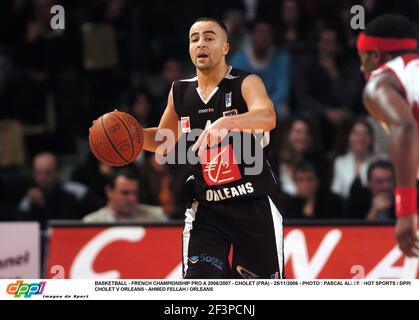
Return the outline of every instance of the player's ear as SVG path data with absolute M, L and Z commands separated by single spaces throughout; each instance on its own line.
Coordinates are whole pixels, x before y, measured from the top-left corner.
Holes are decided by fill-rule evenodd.
M 372 61 L 376 64 L 382 64 L 380 63 L 383 57 L 382 53 L 377 49 L 374 49 L 370 51 L 370 56 Z
M 227 55 L 229 51 L 229 43 L 227 42 L 225 42 L 223 46 L 223 51 L 224 55 Z

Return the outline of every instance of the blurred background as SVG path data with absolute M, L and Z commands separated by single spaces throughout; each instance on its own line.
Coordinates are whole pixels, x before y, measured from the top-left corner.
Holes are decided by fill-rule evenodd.
M 381 128 L 367 115 L 362 103 L 362 90 L 365 83 L 360 71 L 355 45 L 358 31 L 350 28 L 351 6 L 361 4 L 366 12 L 366 22 L 383 13 L 401 13 L 419 26 L 419 0 L 396 1 L 372 0 L 357 1 L 307 0 L 196 0 L 192 1 L 76 0 L 61 1 L 47 0 L 2 0 L 0 4 L 0 221 L 38 221 L 44 229 L 47 221 L 60 219 L 96 222 L 158 222 L 183 219 L 185 201 L 181 192 L 185 179 L 184 168 L 158 165 L 154 157 L 145 152 L 122 173 L 97 161 L 88 150 L 87 137 L 91 122 L 102 114 L 116 108 L 132 113 L 144 127 L 157 125 L 166 105 L 167 96 L 172 82 L 195 72 L 188 51 L 188 32 L 193 21 L 202 16 L 213 16 L 223 20 L 229 31 L 230 50 L 227 60 L 230 65 L 253 72 L 261 76 L 275 105 L 278 119 L 276 128 L 271 134 L 271 142 L 266 151 L 278 180 L 285 209 L 285 219 L 317 220 L 322 219 L 386 221 L 394 221 L 393 189 L 395 185 L 393 168 L 387 157 L 387 138 Z M 65 30 L 52 30 L 50 9 L 57 3 L 65 8 Z M 120 190 L 132 190 L 132 196 L 122 197 Z M 102 212 L 110 207 L 113 212 Z

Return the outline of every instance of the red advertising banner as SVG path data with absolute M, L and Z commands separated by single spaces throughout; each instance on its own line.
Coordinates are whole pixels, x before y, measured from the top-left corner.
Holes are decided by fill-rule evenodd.
M 367 278 L 377 279 L 382 278 L 418 278 L 418 258 L 405 258 L 395 243 L 394 226 L 341 226 L 337 227 L 325 226 L 312 226 L 310 227 L 301 227 L 285 228 L 285 268 L 287 277 L 304 279 Z
M 56 226 L 51 228 L 46 278 L 133 278 L 140 279 L 181 278 L 182 240 L 182 227 L 103 226 L 99 227 Z M 404 257 L 396 245 L 394 237 L 394 226 L 295 226 L 285 228 L 285 268 L 287 278 L 311 279 L 386 278 L 419 278 L 419 259 Z

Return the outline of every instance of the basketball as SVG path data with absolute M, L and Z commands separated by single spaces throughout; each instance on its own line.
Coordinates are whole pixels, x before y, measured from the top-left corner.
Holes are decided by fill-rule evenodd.
M 134 161 L 141 152 L 143 144 L 143 136 L 142 127 L 134 117 L 127 113 L 115 110 L 115 111 L 107 113 L 103 115 L 93 122 L 93 124 L 89 131 L 89 145 L 92 152 L 98 160 L 110 166 L 118 167 L 126 165 Z

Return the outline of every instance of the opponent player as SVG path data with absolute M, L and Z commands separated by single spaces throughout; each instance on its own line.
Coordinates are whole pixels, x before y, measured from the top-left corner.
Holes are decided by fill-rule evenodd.
M 361 70 L 368 82 L 364 90 L 364 103 L 371 115 L 388 127 L 390 136 L 390 156 L 395 168 L 397 187 L 395 191 L 397 223 L 396 228 L 396 236 L 401 250 L 408 256 L 419 256 L 419 241 L 416 231 L 418 223 L 416 177 L 419 161 L 419 139 L 418 135 L 419 109 L 419 56 L 417 50 L 417 36 L 414 29 L 409 20 L 402 16 L 389 14 L 377 18 L 367 25 L 365 32 L 360 33 L 357 43 L 357 47 L 361 62 Z
M 186 210 L 185 226 L 183 233 L 183 277 L 188 278 L 226 278 L 233 277 L 256 278 L 281 278 L 283 274 L 283 241 L 282 218 L 277 208 L 277 186 L 269 165 L 263 156 L 260 171 L 257 175 L 246 173 L 247 164 L 243 159 L 246 153 L 264 147 L 260 143 L 256 143 L 255 135 L 245 130 L 262 130 L 267 133 L 276 126 L 276 118 L 272 101 L 268 97 L 263 83 L 258 76 L 228 66 L 225 58 L 228 52 L 227 30 L 224 24 L 214 18 L 200 18 L 191 26 L 189 33 L 189 49 L 191 59 L 196 68 L 196 74 L 187 79 L 174 82 L 168 96 L 168 103 L 158 127 L 144 129 L 144 149 L 154 152 L 159 150 L 162 142 L 155 138 L 166 128 L 176 133 L 176 140 L 184 133 L 191 134 L 194 129 L 199 128 L 203 130 L 199 137 L 195 136 L 194 144 L 191 152 L 197 152 L 200 162 L 193 166 L 193 173 L 188 182 L 193 184 L 195 202 Z M 233 249 L 232 269 L 228 260 L 231 245 Z M 230 134 L 240 136 L 241 140 L 229 139 Z M 252 140 L 252 147 L 245 143 L 248 140 Z

